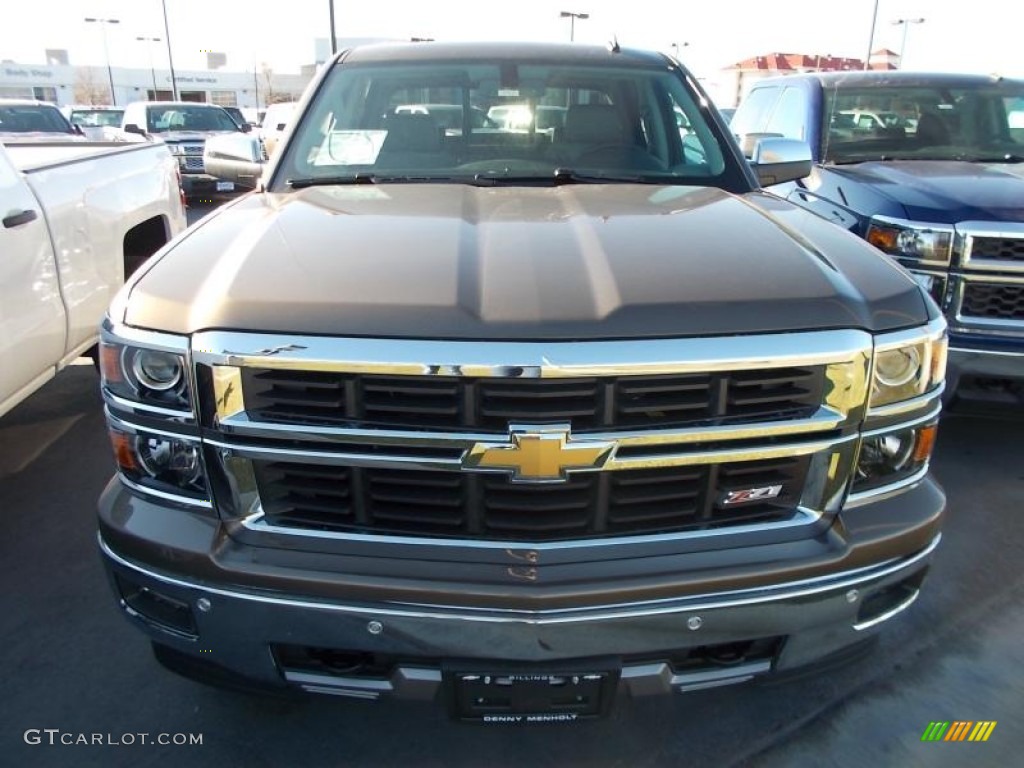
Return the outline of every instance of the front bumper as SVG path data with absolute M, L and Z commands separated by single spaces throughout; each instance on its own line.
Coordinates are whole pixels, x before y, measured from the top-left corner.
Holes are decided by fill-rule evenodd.
M 232 195 L 242 191 L 246 191 L 234 184 L 204 173 L 183 173 L 181 175 L 181 185 L 186 197 L 190 199 L 194 198 L 211 199 L 218 196 Z
M 100 549 L 123 611 L 156 642 L 211 672 L 270 688 L 293 689 L 358 697 L 434 698 L 442 688 L 442 670 L 449 661 L 469 659 L 528 665 L 560 663 L 580 667 L 585 659 L 614 658 L 621 669 L 621 685 L 635 695 L 743 682 L 760 675 L 799 668 L 844 651 L 914 602 L 936 545 L 945 499 L 940 489 L 928 478 L 893 498 L 881 498 L 843 513 L 832 528 L 841 529 L 842 555 L 828 572 L 805 578 L 773 578 L 777 563 L 760 565 L 761 586 L 701 591 L 701 574 L 680 574 L 678 596 L 545 610 L 490 609 L 456 604 L 460 595 L 452 593 L 450 603 L 354 599 L 339 589 L 334 597 L 324 595 L 329 586 L 312 567 L 263 568 L 257 581 L 251 570 L 270 560 L 258 547 L 249 548 L 250 568 L 227 572 L 219 551 L 231 545 L 215 519 L 173 526 L 175 540 L 156 538 L 169 531 L 167 517 L 187 514 L 132 495 L 115 479 L 100 501 Z M 297 650 L 315 655 L 324 649 L 345 658 L 373 659 L 373 663 L 355 671 L 290 663 Z M 203 549 L 220 570 L 220 576 L 186 567 Z M 749 551 L 745 571 L 764 558 L 762 552 Z M 305 579 L 308 589 L 295 589 Z
M 947 383 L 953 378 L 953 385 L 961 377 L 973 376 L 977 377 L 1024 380 L 1024 343 L 1017 341 L 1009 343 L 1000 340 L 984 342 L 951 334 L 948 356 Z

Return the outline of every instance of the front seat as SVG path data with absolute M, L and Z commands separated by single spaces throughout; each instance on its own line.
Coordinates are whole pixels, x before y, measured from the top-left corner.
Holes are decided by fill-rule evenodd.
M 945 145 L 951 142 L 950 130 L 943 118 L 934 112 L 923 112 L 920 117 L 916 129 L 916 143 L 925 146 Z
M 376 161 L 376 167 L 405 168 L 425 168 L 442 167 L 444 163 L 442 136 L 442 130 L 432 115 L 417 113 L 399 113 L 389 115 L 383 125 L 387 132 Z
M 564 128 L 562 132 L 565 161 L 579 167 L 608 167 L 620 170 L 660 171 L 666 168 L 635 141 L 625 116 L 615 105 L 603 104 L 571 105 L 566 112 Z

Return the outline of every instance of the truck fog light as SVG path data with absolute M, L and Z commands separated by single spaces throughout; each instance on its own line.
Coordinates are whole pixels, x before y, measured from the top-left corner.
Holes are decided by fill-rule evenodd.
M 176 485 L 187 486 L 194 484 L 199 478 L 201 474 L 198 446 L 185 441 L 157 436 L 148 435 L 136 437 L 136 452 L 142 468 L 154 479 L 168 479 Z
M 858 477 L 867 478 L 898 472 L 906 467 L 914 452 L 915 437 L 914 432 L 909 430 L 904 432 L 891 434 L 878 437 L 865 439 L 862 445 L 857 470 Z
M 926 467 L 933 448 L 937 428 L 934 423 L 923 427 L 896 431 L 881 435 L 866 437 L 862 440 L 853 486 L 855 492 L 885 486 L 913 476 Z
M 140 350 L 134 356 L 132 364 L 132 371 L 135 377 L 140 384 L 155 391 L 165 391 L 176 387 L 182 380 L 183 372 L 179 356 L 156 350 Z
M 156 434 L 140 430 L 134 433 L 112 426 L 110 434 L 115 456 L 121 475 L 136 486 L 155 491 L 202 500 L 209 498 L 199 442 L 167 435 Z

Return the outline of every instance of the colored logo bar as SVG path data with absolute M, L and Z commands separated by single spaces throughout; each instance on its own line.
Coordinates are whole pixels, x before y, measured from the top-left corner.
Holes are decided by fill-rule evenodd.
M 921 741 L 988 741 L 998 721 L 931 721 L 921 737 Z

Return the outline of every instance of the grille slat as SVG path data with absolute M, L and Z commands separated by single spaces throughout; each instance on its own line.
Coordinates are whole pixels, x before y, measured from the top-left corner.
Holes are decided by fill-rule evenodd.
M 577 473 L 564 483 L 514 483 L 505 475 L 432 470 L 352 469 L 337 466 L 266 461 L 254 461 L 258 489 L 268 524 L 292 528 L 435 537 L 461 537 L 489 540 L 549 541 L 696 530 L 791 518 L 802 491 L 810 458 L 787 458 L 721 465 L 719 473 L 711 466 Z M 776 500 L 724 507 L 715 501 L 731 490 L 758 487 L 780 483 L 784 490 Z
M 603 430 L 670 428 L 711 421 L 726 423 L 799 418 L 813 414 L 823 399 L 824 367 L 813 367 L 738 371 L 725 373 L 558 379 L 525 379 L 406 376 L 363 376 L 355 374 L 243 368 L 243 389 L 247 410 L 252 419 L 279 422 L 295 418 L 305 424 L 330 426 L 342 423 L 399 429 L 411 427 L 451 431 L 473 429 L 506 433 L 509 423 L 569 423 L 574 432 Z

